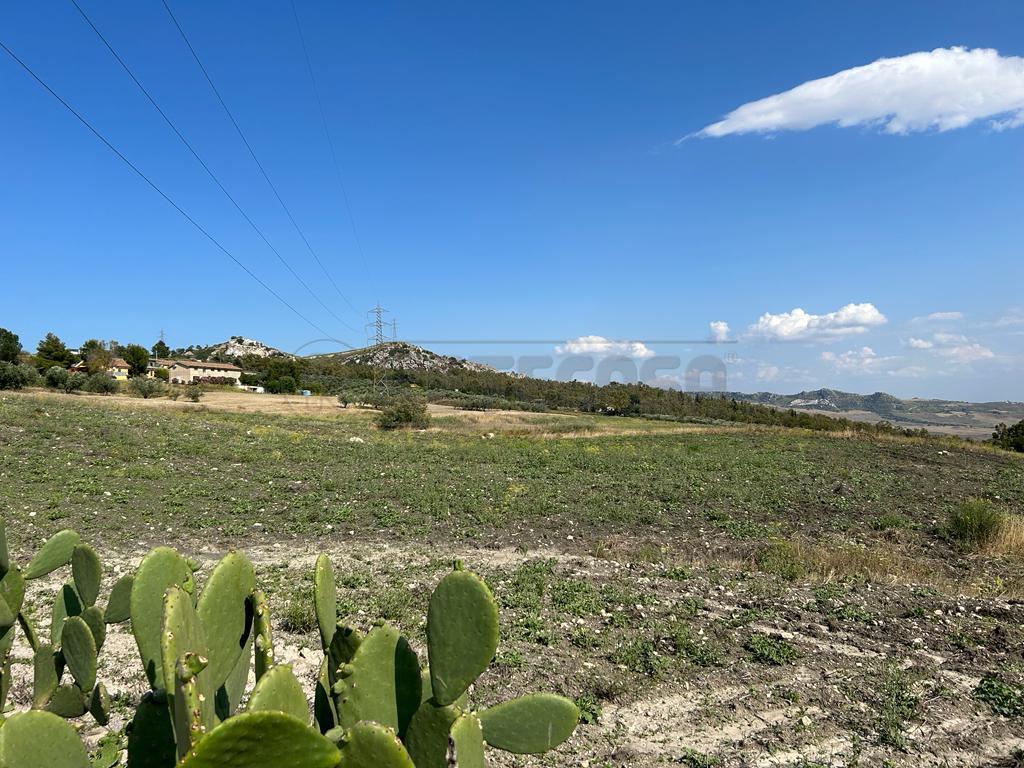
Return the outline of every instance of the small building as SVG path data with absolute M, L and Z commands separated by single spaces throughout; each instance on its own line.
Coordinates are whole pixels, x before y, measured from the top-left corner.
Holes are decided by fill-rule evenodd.
M 127 380 L 129 375 L 129 365 L 124 359 L 117 357 L 112 357 L 105 371 L 110 377 L 116 380 Z M 71 372 L 89 373 L 89 364 L 85 361 L 80 361 L 69 367 Z
M 209 361 L 177 360 L 172 362 L 168 369 L 170 382 L 180 384 L 204 383 L 223 384 L 231 384 L 238 386 L 242 372 L 241 368 L 233 364 Z
M 150 358 L 147 367 L 146 374 L 147 378 L 155 378 L 157 370 L 162 369 L 169 370 L 176 361 L 170 359 Z

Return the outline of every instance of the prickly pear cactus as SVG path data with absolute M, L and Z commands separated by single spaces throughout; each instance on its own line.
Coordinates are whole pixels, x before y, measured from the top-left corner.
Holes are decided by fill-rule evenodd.
M 372 722 L 360 722 L 345 732 L 341 739 L 341 761 L 338 768 L 416 768 L 408 753 L 393 730 Z
M 337 768 L 341 756 L 335 744 L 302 722 L 284 713 L 275 711 L 242 713 L 220 724 L 191 750 L 181 764 L 181 768 L 284 768 L 289 765 L 298 768 Z
M 344 728 L 350 728 L 360 721 L 372 721 L 388 727 L 403 735 L 421 700 L 421 676 L 418 659 L 407 640 L 393 628 L 385 624 L 373 628 L 357 647 L 350 661 L 340 667 L 332 690 L 339 725 Z
M 267 671 L 256 684 L 246 710 L 250 712 L 261 711 L 280 711 L 306 723 L 309 718 L 309 708 L 301 686 L 289 665 L 279 664 Z
M 90 768 L 88 753 L 73 728 L 58 716 L 45 711 L 29 711 L 12 715 L 0 729 L 0 765 L 6 768 Z
M 459 698 L 488 666 L 494 657 L 498 641 L 498 612 L 497 605 L 487 585 L 473 573 L 458 568 L 442 579 L 431 595 L 427 622 L 428 654 L 433 697 L 441 705 L 451 704 Z
M 209 649 L 209 665 L 207 672 L 215 689 L 221 686 L 234 668 L 246 645 L 252 624 L 252 616 L 246 602 L 256 587 L 253 565 L 243 553 L 231 551 L 220 560 L 211 572 L 204 585 L 197 604 L 197 612 L 204 628 Z
M 147 677 L 152 687 L 163 687 L 166 676 L 162 671 L 161 632 L 164 610 L 163 601 L 164 593 L 171 587 L 176 586 L 191 594 L 193 587 L 193 573 L 187 562 L 174 550 L 167 547 L 158 547 L 149 552 L 140 564 L 133 581 L 129 602 L 129 610 L 132 628 Z

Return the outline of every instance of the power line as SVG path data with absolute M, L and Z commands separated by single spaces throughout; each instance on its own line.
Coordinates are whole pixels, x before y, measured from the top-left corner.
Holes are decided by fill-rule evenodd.
M 244 210 L 168 116 L 93 22 L 76 0 L 70 0 L 82 17 L 103 43 L 112 55 L 178 138 L 195 158 L 207 174 L 233 205 L 245 220 L 292 275 L 313 298 L 337 321 L 352 331 L 357 330 L 340 317 L 325 303 L 320 298 L 270 242 L 264 233 Z
M 295 2 L 291 0 L 291 5 L 303 52 L 320 115 L 324 131 L 329 147 L 338 183 L 346 210 L 355 243 L 364 269 L 372 282 L 373 274 L 368 265 L 359 235 L 346 186 L 343 180 L 343 176 L 319 91 L 311 60 Z
M 0 40 L 0 47 L 40 85 L 88 129 L 121 160 L 222 252 L 273 296 L 304 321 L 319 332 L 328 335 L 326 331 L 299 311 L 248 268 L 182 208 L 123 154 L 83 116 L 55 91 L 4 43 Z
M 308 239 L 300 227 L 261 163 L 237 121 L 224 100 L 181 25 L 176 18 L 166 0 L 161 0 L 164 7 L 225 112 L 229 118 L 254 161 L 293 226 L 305 244 L 310 253 L 338 294 L 354 312 L 358 312 L 336 283 L 311 245 Z

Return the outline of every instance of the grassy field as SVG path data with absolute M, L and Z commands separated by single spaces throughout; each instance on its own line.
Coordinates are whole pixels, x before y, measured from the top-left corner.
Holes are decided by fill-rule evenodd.
M 560 753 L 542 760 L 514 759 L 507 765 L 882 765 L 1012 765 L 1024 723 L 1024 563 L 1012 536 L 970 551 L 945 529 L 950 512 L 970 498 L 1013 516 L 1024 510 L 1024 461 L 1014 455 L 933 440 L 877 439 L 752 427 L 705 427 L 580 415 L 436 411 L 431 430 L 383 433 L 372 426 L 372 412 L 264 396 L 237 402 L 210 397 L 202 405 L 34 393 L 0 396 L 0 503 L 14 552 L 28 553 L 58 528 L 72 527 L 126 569 L 151 545 L 168 543 L 209 562 L 228 546 L 244 546 L 256 560 L 296 670 L 312 677 L 317 662 L 307 579 L 316 551 L 328 551 L 340 565 L 341 608 L 362 624 L 383 616 L 420 640 L 426 596 L 456 555 L 489 579 L 504 610 L 497 670 L 482 680 L 475 697 L 483 704 L 517 691 L 551 688 L 579 700 L 588 721 Z M 116 671 L 135 651 L 124 637 L 104 663 Z M 986 675 L 1005 686 L 975 692 Z M 45 626 L 41 590 L 30 595 Z M 126 680 L 121 694 L 136 694 L 140 682 Z

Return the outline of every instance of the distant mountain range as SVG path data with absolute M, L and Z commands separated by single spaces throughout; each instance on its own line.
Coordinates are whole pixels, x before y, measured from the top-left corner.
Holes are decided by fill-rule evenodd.
M 787 395 L 764 392 L 752 393 L 726 393 L 731 398 L 776 407 L 827 413 L 847 418 L 864 421 L 885 420 L 902 427 L 924 428 L 930 431 L 954 433 L 967 437 L 987 437 L 997 423 L 1011 424 L 1024 419 L 1024 403 L 1004 401 L 977 403 L 937 399 L 902 399 L 883 392 L 864 395 L 829 389 L 820 389 Z

